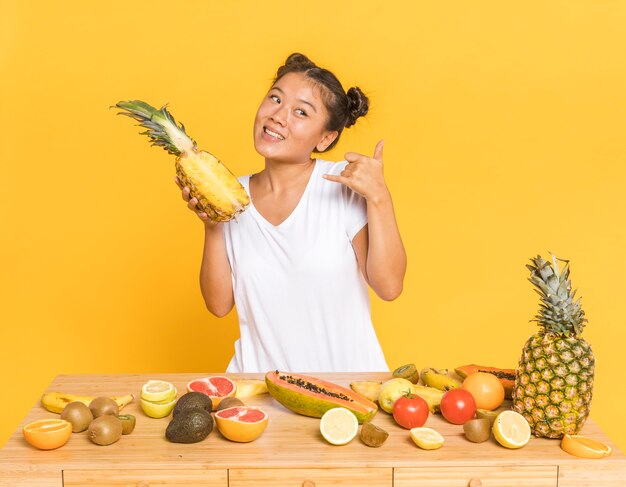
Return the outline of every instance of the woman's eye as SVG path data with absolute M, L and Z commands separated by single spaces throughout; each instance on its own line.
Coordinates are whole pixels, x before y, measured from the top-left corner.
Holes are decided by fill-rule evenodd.
M 305 116 L 308 114 L 303 110 L 301 109 L 297 109 L 296 112 L 298 112 L 300 115 Z
M 277 103 L 280 103 L 280 98 L 276 95 L 270 95 L 270 98 Z

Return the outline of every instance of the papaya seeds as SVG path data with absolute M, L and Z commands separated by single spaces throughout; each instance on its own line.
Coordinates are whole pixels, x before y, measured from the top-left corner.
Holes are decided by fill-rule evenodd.
M 463 424 L 463 428 L 466 438 L 470 441 L 476 443 L 480 443 L 488 440 L 491 433 L 491 429 L 489 419 L 485 418 L 479 418 L 470 420 Z
M 168 440 L 175 443 L 195 443 L 203 440 L 213 431 L 214 421 L 212 415 L 204 409 L 198 408 L 180 411 L 167 426 L 165 435 Z
M 385 442 L 389 435 L 387 431 L 373 424 L 369 420 L 362 425 L 360 432 L 360 438 L 363 443 L 370 447 L 379 447 Z

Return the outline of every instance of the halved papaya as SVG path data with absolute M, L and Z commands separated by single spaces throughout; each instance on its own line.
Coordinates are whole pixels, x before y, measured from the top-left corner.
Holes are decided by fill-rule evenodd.
M 455 372 L 463 379 L 469 375 L 478 372 L 483 372 L 490 373 L 496 376 L 504 386 L 506 399 L 511 397 L 514 386 L 516 369 L 503 369 L 494 367 L 471 364 L 455 368 Z
M 378 410 L 378 406 L 373 402 L 350 389 L 333 383 L 309 376 L 286 372 L 281 372 L 277 370 L 266 373 L 265 379 L 270 395 L 285 407 L 299 414 L 307 416 L 321 418 L 324 413 L 330 409 L 337 407 L 343 407 L 353 412 L 360 423 L 372 419 Z

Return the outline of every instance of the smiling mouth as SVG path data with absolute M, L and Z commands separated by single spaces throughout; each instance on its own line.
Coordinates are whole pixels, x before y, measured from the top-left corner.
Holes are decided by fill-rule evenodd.
M 265 127 L 263 127 L 263 131 L 268 135 L 279 140 L 284 140 L 284 137 L 281 135 L 270 130 Z

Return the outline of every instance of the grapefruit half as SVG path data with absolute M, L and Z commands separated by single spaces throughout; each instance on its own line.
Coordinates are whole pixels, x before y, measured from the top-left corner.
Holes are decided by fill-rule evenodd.
M 210 397 L 212 401 L 213 410 L 214 412 L 222 399 L 235 395 L 237 387 L 235 382 L 226 377 L 220 376 L 213 376 L 194 380 L 187 384 L 187 390 L 190 392 L 199 392 L 205 394 Z
M 268 423 L 268 416 L 264 411 L 259 408 L 251 406 L 235 406 L 215 413 L 217 427 L 221 434 L 231 441 L 242 442 L 249 442 L 254 440 L 262 434 Z

